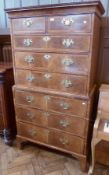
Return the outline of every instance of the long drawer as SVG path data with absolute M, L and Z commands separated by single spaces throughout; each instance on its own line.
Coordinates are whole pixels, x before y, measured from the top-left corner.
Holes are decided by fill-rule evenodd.
M 88 121 L 84 119 L 78 117 L 70 116 L 63 114 L 57 114 L 52 112 L 42 111 L 37 109 L 29 108 L 29 107 L 27 108 L 23 106 L 24 107 L 17 105 L 15 106 L 17 121 L 20 121 L 32 123 L 35 125 L 37 125 L 45 127 L 52 128 L 56 129 L 61 130 L 72 133 L 74 135 L 76 135 L 82 137 L 86 137 L 86 135 L 88 127 Z
M 46 53 L 42 53 L 24 52 L 15 52 L 15 67 L 19 68 L 35 70 L 47 71 L 47 70 L 51 72 L 67 73 L 72 74 L 80 74 L 87 75 L 89 70 L 90 70 L 90 59 L 88 55 L 82 55 L 62 54 Z
M 25 33 L 23 34 L 28 33 L 37 33 L 35 34 L 39 33 L 37 34 L 41 33 L 45 33 L 45 17 L 34 17 L 30 18 L 20 18 L 14 19 L 12 20 L 13 34 L 18 34 Z
M 64 74 L 54 73 L 42 72 L 26 70 L 16 69 L 15 76 L 15 83 L 17 84 L 26 86 L 31 87 L 41 87 L 49 89 L 53 89 L 54 90 L 66 92 L 78 94 L 86 94 L 87 92 L 87 76 L 72 75 Z
M 38 92 L 34 92 L 18 90 L 14 90 L 14 100 L 15 104 L 24 105 L 26 105 L 27 108 L 30 107 L 41 109 L 53 112 L 57 112 L 63 113 L 69 115 L 74 115 L 82 117 L 86 117 L 88 105 L 88 101 L 84 100 L 81 100 L 73 98 L 69 99 L 69 98 L 60 97 L 52 96 L 48 94 L 43 94 Z
M 22 136 L 26 138 L 27 140 L 30 139 L 37 142 L 37 141 L 39 142 L 46 143 L 52 146 L 56 146 L 57 148 L 61 148 L 69 151 L 82 154 L 84 150 L 84 140 L 78 137 L 74 136 L 70 134 L 67 134 L 63 132 L 53 130 L 49 130 L 41 127 L 37 127 L 33 125 L 24 123 L 19 122 L 21 123 L 17 123 L 17 132 L 18 130 L 17 134 L 18 136 Z
M 90 51 L 91 41 L 90 42 L 91 38 L 89 35 L 83 35 L 59 36 L 38 36 L 29 35 L 25 36 L 15 36 L 13 37 L 14 41 L 14 48 L 17 49 L 24 50 L 41 51 L 46 52 L 50 51 L 59 52 L 73 52 L 75 53 L 80 52 L 80 53 L 84 52 L 88 52 Z

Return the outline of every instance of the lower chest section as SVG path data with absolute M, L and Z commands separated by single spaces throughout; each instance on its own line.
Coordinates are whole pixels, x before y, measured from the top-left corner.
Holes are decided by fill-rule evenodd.
M 61 96 L 54 95 L 52 94 L 33 91 L 28 90 L 16 89 L 15 87 L 14 92 L 14 99 L 16 114 L 18 134 L 21 137 L 34 142 L 39 143 L 50 145 L 51 147 L 55 147 L 59 149 L 62 149 L 67 152 L 74 152 L 78 154 L 84 154 L 85 148 L 85 146 L 87 142 L 88 132 L 90 125 L 89 119 L 90 115 L 89 112 L 91 108 L 91 99 L 87 100 Z

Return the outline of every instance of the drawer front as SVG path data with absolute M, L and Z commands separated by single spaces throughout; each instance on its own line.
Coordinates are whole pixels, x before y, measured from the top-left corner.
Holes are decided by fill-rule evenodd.
M 81 100 L 72 98 L 72 99 L 60 97 L 51 96 L 46 94 L 44 94 L 33 92 L 22 91 L 18 90 L 14 90 L 14 101 L 17 106 L 17 104 L 22 105 L 28 105 L 30 107 L 39 108 L 49 111 L 54 112 L 58 112 L 63 113 L 69 115 L 74 115 L 82 117 L 86 117 L 88 105 L 88 102 L 84 100 Z
M 59 114 L 43 111 L 38 110 L 30 108 L 27 108 L 16 105 L 16 113 L 17 119 L 18 121 L 22 121 L 27 122 L 27 121 L 40 126 L 57 129 L 72 133 L 72 134 L 83 137 L 86 137 L 87 131 L 87 121 L 78 117 L 71 116 Z
M 35 141 L 38 141 L 46 143 L 48 142 L 48 133 L 49 131 L 48 130 L 43 128 L 37 127 L 33 125 L 19 122 L 18 124 L 17 122 L 17 135 L 18 135 L 31 139 Z
M 88 56 L 86 55 L 78 55 L 64 54 L 60 54 L 44 53 L 40 53 L 22 52 L 15 52 L 15 66 L 18 68 L 24 68 L 37 70 L 46 71 L 48 70 L 52 72 L 67 73 L 71 74 L 73 73 L 87 75 L 90 68 L 90 60 Z
M 86 32 L 84 33 L 89 32 L 91 32 L 91 15 L 87 15 L 89 14 L 85 15 L 75 15 L 61 16 L 57 16 L 49 17 L 48 20 L 48 32 L 50 33 L 54 33 L 52 34 L 57 33 L 55 34 L 60 33 L 58 34 L 68 33 L 69 35 L 69 31 L 71 34 L 71 32 L 75 33 Z
M 34 86 L 35 87 L 41 87 L 56 90 L 61 91 L 59 90 L 66 92 L 78 94 L 83 94 L 87 93 L 87 77 L 85 76 L 80 76 L 72 75 L 62 74 L 54 73 L 40 72 L 24 70 L 16 70 L 15 76 L 15 80 L 16 84 L 18 84 L 30 87 Z
M 35 51 L 39 50 L 40 51 L 46 51 L 63 52 L 61 51 L 68 52 L 88 52 L 90 49 L 90 36 L 86 35 L 82 36 L 79 35 L 75 36 L 64 36 L 66 37 L 60 36 L 33 36 L 30 35 L 26 36 L 15 36 L 14 39 L 14 45 L 16 49 L 18 49 L 22 50 L 22 49 Z
M 83 154 L 84 148 L 84 140 L 78 137 L 70 135 L 71 134 L 66 134 L 62 132 L 56 131 L 51 131 L 49 135 L 49 142 L 48 140 L 49 144 L 50 144 L 57 147 L 73 152 L 81 154 Z
M 87 102 L 88 101 L 75 99 L 71 98 L 73 99 L 63 98 L 59 98 L 51 96 L 47 96 L 50 97 L 47 100 L 48 109 L 53 112 L 59 112 L 69 115 L 73 115 L 82 117 L 86 117 L 87 110 L 88 106 Z
M 42 109 L 46 107 L 45 106 L 44 95 L 42 94 L 31 92 L 29 92 L 25 91 L 27 92 L 18 90 L 16 91 L 15 89 L 14 94 L 14 100 L 15 104 L 28 105 L 29 107 L 42 108 Z
M 12 22 L 13 33 L 15 34 L 28 33 L 45 33 L 45 18 L 43 17 L 34 17 L 30 18 L 25 18 L 13 19 Z
M 36 109 L 28 107 L 28 108 L 23 106 L 15 105 L 15 109 L 16 115 L 18 121 L 29 122 L 33 123 L 34 125 L 36 124 L 38 125 L 47 127 L 48 125 L 48 118 L 49 120 L 48 112 L 43 111 Z
M 77 117 L 65 115 L 66 114 L 61 114 L 49 113 L 49 117 L 48 124 L 49 127 L 65 131 L 81 137 L 87 137 L 87 122 L 83 119 Z

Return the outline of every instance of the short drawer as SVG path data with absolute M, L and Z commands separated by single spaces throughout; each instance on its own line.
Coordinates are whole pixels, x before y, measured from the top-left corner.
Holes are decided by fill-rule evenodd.
M 15 80 L 16 84 L 18 84 L 30 87 L 41 87 L 49 89 L 61 91 L 70 93 L 81 94 L 86 94 L 87 92 L 87 77 L 85 76 L 80 76 L 64 74 L 55 73 L 39 72 L 35 71 L 21 70 L 17 69 L 15 75 Z
M 47 100 L 47 106 L 49 111 L 54 112 L 58 112 L 69 115 L 73 115 L 82 117 L 86 117 L 88 105 L 88 102 L 86 100 L 82 100 L 73 98 L 71 99 L 62 97 L 48 96 L 46 97 L 50 97 Z
M 41 110 L 28 107 L 26 107 L 19 105 L 15 105 L 15 109 L 17 121 L 29 122 L 34 124 L 47 127 L 48 125 L 49 113 Z
M 60 54 L 46 53 L 42 53 L 24 52 L 15 52 L 15 66 L 18 68 L 22 68 L 34 70 L 48 71 L 52 72 L 67 73 L 71 74 L 75 73 L 76 74 L 80 74 L 87 75 L 89 70 L 90 70 L 90 59 L 88 55 L 80 55 L 64 54 Z
M 25 33 L 23 34 L 28 33 L 45 33 L 45 17 L 33 17 L 31 18 L 23 18 L 13 19 L 12 22 L 13 34 L 20 34 Z
M 52 33 L 55 34 L 59 33 L 60 35 L 64 33 L 70 34 L 69 33 L 69 32 L 76 33 L 85 32 L 83 33 L 90 32 L 91 32 L 92 28 L 92 26 L 91 15 L 86 14 L 84 15 L 80 14 L 82 15 L 75 15 L 59 16 L 53 16 L 48 18 L 48 33 Z
M 52 128 L 65 131 L 73 134 L 74 135 L 80 136 L 82 137 L 86 137 L 87 135 L 88 121 L 87 121 L 84 119 L 78 117 L 65 115 L 66 114 L 58 114 L 45 111 L 42 111 L 37 109 L 27 108 L 16 105 L 15 109 L 16 111 L 17 120 L 19 121 L 28 122 L 41 126 L 45 127 Z
M 51 145 L 67 150 L 73 152 L 80 154 L 83 154 L 84 150 L 84 142 L 86 142 L 82 139 L 78 137 L 70 135 L 71 134 L 67 134 L 59 131 L 51 131 L 49 134 L 49 138 L 48 143 Z
M 14 90 L 14 100 L 15 104 L 24 105 L 31 107 L 42 109 L 53 112 L 61 113 L 69 115 L 73 115 L 82 117 L 86 117 L 88 105 L 88 102 L 86 100 L 82 100 L 73 98 L 72 99 L 61 97 L 56 97 L 51 95 L 39 93 L 40 92 L 32 92 L 20 90 Z
M 41 108 L 41 109 L 45 108 L 45 106 L 44 101 L 45 103 L 44 99 L 44 95 L 39 93 L 31 92 L 28 91 L 14 90 L 14 103 L 17 104 L 24 105 L 28 105 L 30 107 Z
M 90 47 L 91 45 L 90 41 L 91 39 L 89 35 L 83 35 L 65 36 L 33 36 L 30 35 L 26 36 L 14 36 L 14 45 L 15 49 L 25 50 L 40 51 L 46 52 L 46 51 L 63 52 L 81 52 L 86 52 L 90 51 Z
M 48 133 L 49 131 L 47 129 L 35 126 L 31 124 L 28 124 L 19 122 L 18 124 L 17 122 L 17 135 L 18 135 L 31 139 L 35 141 L 38 141 L 46 143 L 48 142 Z

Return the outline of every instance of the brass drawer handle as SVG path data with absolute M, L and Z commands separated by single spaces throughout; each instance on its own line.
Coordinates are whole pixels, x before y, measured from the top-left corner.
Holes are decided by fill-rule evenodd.
M 49 117 L 51 115 L 47 112 L 44 112 L 43 115 L 45 117 Z
M 28 47 L 32 45 L 32 39 L 24 39 L 23 43 L 24 45 L 24 46 Z
M 30 129 L 29 132 L 29 134 L 33 137 L 37 135 L 37 131 L 34 129 Z
M 47 101 L 51 99 L 49 95 L 45 95 L 47 96 L 44 96 L 44 99 Z
M 44 57 L 45 60 L 49 60 L 51 57 L 51 55 L 45 54 Z
M 64 26 L 69 26 L 74 23 L 74 20 L 72 18 L 68 17 L 64 18 L 63 18 L 61 22 L 62 22 L 62 24 L 66 25 Z
M 31 81 L 32 83 L 35 79 L 34 75 L 30 74 L 28 76 L 27 74 L 26 80 L 31 83 Z
M 68 103 L 62 102 L 61 101 L 60 105 L 63 109 L 67 110 L 71 107 L 70 106 Z
M 27 112 L 27 116 L 29 119 L 33 119 L 34 117 L 33 113 L 31 112 Z
M 66 65 L 64 66 L 69 66 L 75 63 L 74 62 L 73 60 L 69 58 L 65 58 L 62 62 L 62 64 Z
M 68 88 L 73 86 L 73 84 L 70 80 L 64 79 L 66 80 L 62 80 L 62 84 L 63 84 L 65 88 Z
M 31 103 L 33 100 L 33 96 L 26 96 L 26 99 L 28 103 Z
M 61 126 L 65 127 L 65 128 L 69 126 L 70 122 L 69 124 L 69 121 L 65 120 L 60 120 L 59 123 Z
M 32 19 L 28 18 L 26 19 L 24 19 L 23 23 L 26 27 L 30 27 L 32 24 Z
M 51 38 L 48 36 L 44 36 L 43 39 L 43 41 L 47 42 L 50 41 Z
M 69 143 L 68 139 L 64 138 L 60 138 L 59 141 L 64 145 L 68 145 Z
M 71 39 L 64 39 L 62 42 L 63 45 L 68 48 L 72 45 L 74 45 L 74 41 Z
M 47 73 L 44 75 L 44 78 L 49 79 L 52 77 L 51 74 Z
M 34 61 L 34 57 L 30 55 L 29 55 L 24 58 L 27 63 L 30 64 Z

